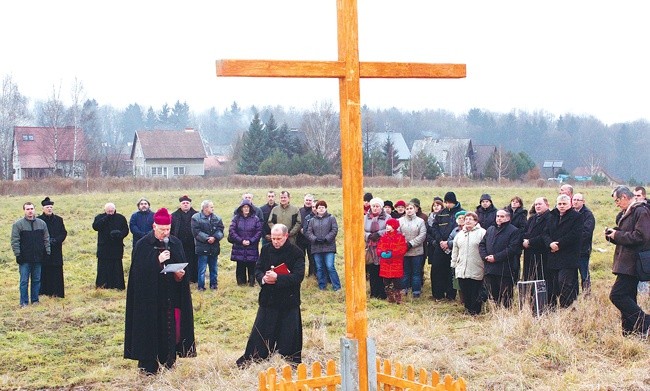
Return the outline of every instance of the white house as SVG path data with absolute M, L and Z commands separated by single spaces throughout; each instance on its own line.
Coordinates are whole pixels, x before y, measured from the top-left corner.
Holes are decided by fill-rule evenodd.
M 131 154 L 134 176 L 155 177 L 169 178 L 188 175 L 201 176 L 205 174 L 204 161 L 207 156 L 200 133 L 192 129 L 187 129 L 182 131 L 154 130 L 142 130 L 135 133 Z

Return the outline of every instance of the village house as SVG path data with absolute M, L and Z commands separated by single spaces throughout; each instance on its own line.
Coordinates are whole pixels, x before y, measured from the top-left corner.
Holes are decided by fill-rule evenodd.
M 199 133 L 191 128 L 180 131 L 160 130 L 140 130 L 135 133 L 131 154 L 131 159 L 133 163 L 133 172 L 135 177 L 153 177 L 170 178 L 182 176 L 202 176 L 206 173 L 204 163 L 206 156 L 205 146 Z
M 476 172 L 475 153 L 470 139 L 460 139 L 444 138 L 440 139 L 428 138 L 415 141 L 411 150 L 412 155 L 417 156 L 421 151 L 425 151 L 427 155 L 435 158 L 443 171 L 445 176 L 475 178 Z
M 17 180 L 48 177 L 52 176 L 71 177 L 83 177 L 86 171 L 87 145 L 83 129 L 71 127 L 22 127 L 16 126 L 14 130 L 12 163 L 13 167 L 13 180 Z

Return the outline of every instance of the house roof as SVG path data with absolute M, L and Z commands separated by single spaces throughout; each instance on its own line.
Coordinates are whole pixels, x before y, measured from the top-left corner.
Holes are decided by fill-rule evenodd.
M 74 155 L 75 135 L 75 131 L 73 127 L 52 128 L 48 127 L 14 127 L 14 142 L 17 148 L 18 156 L 21 168 L 25 169 L 30 168 L 37 168 L 46 169 L 55 167 L 54 154 L 55 156 L 54 139 L 55 132 L 58 143 L 58 147 L 56 151 L 57 161 L 61 162 L 66 161 L 72 161 L 74 157 L 78 161 L 83 161 L 87 156 L 86 140 L 85 135 L 82 129 L 77 128 L 77 149 L 76 158 Z
M 448 160 L 448 156 L 454 151 L 460 150 L 464 151 L 465 156 L 470 155 L 471 139 L 455 139 L 447 138 L 439 139 L 425 138 L 427 139 L 416 140 L 413 145 L 412 154 L 416 155 L 422 150 L 424 150 L 431 156 L 435 157 L 438 162 L 445 162 Z
M 134 159 L 135 148 L 139 140 L 145 159 L 204 159 L 207 155 L 199 132 L 189 129 L 181 131 L 157 130 L 146 130 L 136 131 L 131 153 L 131 159 Z
M 387 141 L 389 136 L 397 153 L 399 160 L 409 160 L 411 156 L 409 149 L 402 134 L 397 132 L 379 132 L 373 133 L 376 143 L 381 149 Z

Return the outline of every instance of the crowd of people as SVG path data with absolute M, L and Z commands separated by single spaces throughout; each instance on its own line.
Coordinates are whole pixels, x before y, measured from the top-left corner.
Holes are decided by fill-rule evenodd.
M 97 233 L 97 288 L 127 290 L 124 358 L 136 359 L 145 373 L 157 373 L 159 366 L 172 367 L 177 356 L 188 357 L 196 355 L 190 286 L 194 283 L 199 292 L 206 290 L 206 270 L 210 290 L 218 290 L 218 261 L 224 236 L 231 244 L 230 260 L 236 262 L 235 281 L 240 286 L 260 286 L 259 309 L 244 355 L 236 362 L 241 368 L 276 351 L 295 364 L 301 362 L 302 328 L 300 313 L 300 286 L 305 276 L 315 276 L 319 289 L 341 290 L 341 282 L 335 265 L 338 225 L 325 200 L 316 200 L 312 194 L 304 194 L 302 207 L 292 206 L 289 191 L 280 191 L 277 204 L 275 191 L 268 191 L 264 205 L 255 207 L 252 193 L 243 193 L 241 202 L 236 206 L 226 235 L 223 219 L 215 213 L 212 200 L 203 200 L 196 211 L 188 194 L 180 196 L 178 209 L 171 214 L 165 207 L 154 213 L 147 198 L 140 199 L 128 222 L 111 202 L 104 204 L 104 212 L 96 216 L 91 226 Z M 517 281 L 545 281 L 549 309 L 570 307 L 580 291 L 588 295 L 591 288 L 589 264 L 595 221 L 582 193 L 574 193 L 572 186 L 563 184 L 552 208 L 545 196 L 536 198 L 528 210 L 520 196 L 513 196 L 508 205 L 497 209 L 488 193 L 481 195 L 476 208 L 464 209 L 452 190 L 437 198 L 423 211 L 420 199 L 385 201 L 368 193 L 364 195 L 365 261 L 371 297 L 399 304 L 410 295 L 414 301 L 423 295 L 425 260 L 430 266 L 431 299 L 455 301 L 458 295 L 468 314 L 479 315 L 487 299 L 505 307 L 511 307 Z M 68 235 L 62 218 L 53 213 L 54 202 L 47 196 L 41 203 L 44 212 L 37 217 L 32 202 L 23 204 L 24 217 L 14 223 L 10 241 L 20 271 L 20 307 L 39 303 L 39 294 L 64 297 L 62 245 Z M 616 218 L 616 227 L 606 230 L 606 239 L 616 245 L 613 272 L 617 276 L 609 297 L 620 311 L 624 333 L 649 335 L 650 317 L 636 304 L 638 279 L 635 266 L 639 253 L 650 251 L 650 213 L 644 188 L 618 187 L 611 194 L 621 211 Z M 133 239 L 129 283 L 125 286 L 123 266 L 124 240 L 131 231 Z

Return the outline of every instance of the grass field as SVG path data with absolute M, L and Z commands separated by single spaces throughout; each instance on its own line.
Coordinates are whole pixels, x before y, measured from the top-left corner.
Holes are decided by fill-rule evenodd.
M 0 293 L 0 389 L 71 389 L 256 390 L 258 372 L 270 366 L 280 366 L 284 362 L 277 357 L 241 372 L 233 363 L 243 351 L 256 312 L 258 288 L 240 287 L 235 284 L 235 264 L 229 260 L 230 244 L 223 240 L 219 266 L 219 291 L 200 293 L 192 289 L 199 357 L 178 360 L 175 368 L 152 378 L 137 374 L 136 362 L 122 359 L 125 292 L 95 289 L 96 261 L 96 234 L 91 227 L 94 216 L 101 212 L 105 203 L 111 200 L 128 219 L 140 197 L 147 196 L 155 210 L 163 205 L 175 211 L 180 191 L 158 191 L 121 193 L 43 194 L 0 198 Z M 650 358 L 648 341 L 621 337 L 619 314 L 607 298 L 614 277 L 610 272 L 613 247 L 603 240 L 602 232 L 605 226 L 613 226 L 616 212 L 608 188 L 588 188 L 584 193 L 597 221 L 592 262 L 593 294 L 588 297 L 581 296 L 572 307 L 537 319 L 524 311 L 488 308 L 485 314 L 475 317 L 466 316 L 460 303 L 437 303 L 428 299 L 430 287 L 427 277 L 422 298 L 397 306 L 373 299 L 368 301 L 369 335 L 376 340 L 378 356 L 465 378 L 471 390 L 650 390 Z M 11 224 L 22 216 L 22 202 L 33 201 L 40 212 L 40 201 L 48 194 L 55 202 L 55 213 L 64 218 L 69 234 L 64 246 L 66 299 L 42 297 L 40 305 L 19 310 L 18 269 L 9 244 Z M 337 293 L 320 291 L 311 277 L 303 283 L 304 362 L 339 360 L 339 338 L 345 334 L 345 288 Z M 543 195 L 555 200 L 556 188 L 456 188 L 457 197 L 466 209 L 475 209 L 481 193 L 490 192 L 496 206 L 505 206 L 513 195 L 521 195 L 528 207 L 535 197 Z M 212 190 L 187 190 L 197 207 L 204 198 L 214 200 L 216 213 L 229 225 L 233 208 L 238 205 L 243 189 L 220 189 Z M 376 197 L 394 200 L 418 197 L 426 210 L 434 195 L 443 195 L 448 189 L 436 188 L 369 188 Z M 306 191 L 327 202 L 342 226 L 341 190 L 336 188 L 293 189 L 293 203 L 299 206 Z M 337 267 L 343 283 L 343 232 L 341 228 L 338 238 Z M 267 189 L 254 189 L 256 205 L 263 203 Z M 128 235 L 124 263 L 128 273 L 131 236 Z M 639 299 L 645 309 L 650 308 L 648 296 Z

